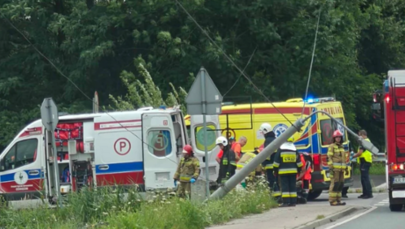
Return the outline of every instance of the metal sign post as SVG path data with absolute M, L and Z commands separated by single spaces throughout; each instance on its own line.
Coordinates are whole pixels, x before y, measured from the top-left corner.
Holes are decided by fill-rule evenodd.
M 52 144 L 53 154 L 52 152 L 53 158 L 54 175 L 55 181 L 54 190 L 54 194 L 57 198 L 59 203 L 59 206 L 62 207 L 62 203 L 61 199 L 59 179 L 59 171 L 57 159 L 57 151 L 55 141 L 54 130 L 55 130 L 59 120 L 58 117 L 58 112 L 57 107 L 52 99 L 53 98 L 45 98 L 41 106 L 41 115 L 42 123 L 51 137 L 51 141 L 50 144 Z
M 99 100 L 98 93 L 96 90 L 94 95 L 93 102 L 93 113 L 99 113 Z
M 221 114 L 222 100 L 222 96 L 206 70 L 202 66 L 194 82 L 193 83 L 186 99 L 187 106 L 187 110 L 189 115 L 203 115 L 204 140 L 205 162 L 206 188 L 206 197 L 209 198 L 209 170 L 208 165 L 209 165 L 207 145 L 207 132 L 206 115 L 217 115 Z

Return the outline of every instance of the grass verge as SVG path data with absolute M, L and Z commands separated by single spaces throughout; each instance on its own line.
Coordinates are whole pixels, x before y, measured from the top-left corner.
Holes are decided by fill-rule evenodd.
M 0 225 L 6 228 L 39 228 L 43 229 L 58 228 L 64 229 L 71 228 L 117 228 L 121 229 L 128 228 L 135 229 L 139 228 L 146 229 L 168 229 L 172 228 L 179 229 L 201 229 L 211 225 L 220 224 L 228 221 L 234 218 L 238 218 L 253 213 L 260 213 L 278 205 L 271 199 L 268 189 L 265 185 L 259 183 L 249 191 L 236 191 L 234 190 L 221 200 L 209 202 L 205 204 L 201 203 L 197 203 L 161 193 L 155 193 L 153 200 L 147 201 L 142 200 L 138 192 L 130 190 L 127 200 L 123 200 L 123 191 L 118 188 L 114 189 L 93 191 L 85 190 L 79 193 L 73 193 L 67 198 L 65 207 L 49 209 L 51 208 L 41 207 L 36 209 L 12 210 L 4 206 L 0 207 Z
M 371 175 L 385 175 L 385 162 L 374 162 L 371 167 L 369 173 Z M 356 165 L 354 171 L 354 175 L 360 175 L 360 172 L 359 165 Z

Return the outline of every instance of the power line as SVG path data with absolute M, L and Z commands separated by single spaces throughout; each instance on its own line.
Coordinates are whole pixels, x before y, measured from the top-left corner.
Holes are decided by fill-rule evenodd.
M 219 50 L 232 65 L 244 76 L 255 89 L 257 91 L 285 118 L 293 127 L 295 125 L 277 108 L 271 101 L 253 82 L 234 62 L 215 42 L 210 36 L 201 26 L 191 15 L 178 0 L 175 0 L 176 2 L 182 9 L 190 18 L 199 28 L 207 37 Z
M 6 18 L 4 14 L 0 11 L 0 13 L 6 22 L 12 26 L 17 32 L 23 36 L 23 37 L 35 50 L 38 53 L 52 65 L 52 67 L 56 69 L 58 73 L 68 80 L 75 88 L 94 104 L 98 105 L 96 102 L 87 95 L 68 77 L 48 58 L 37 48 L 32 43 L 13 23 Z M 116 119 L 106 111 L 104 109 L 104 113 L 106 114 L 119 124 L 122 127 L 138 139 L 143 143 L 153 148 L 154 147 L 145 142 L 138 136 L 130 130 L 124 126 Z M 169 158 L 166 158 L 170 161 L 176 164 L 177 166 L 178 162 L 174 161 Z
M 236 81 L 234 83 L 228 90 L 226 93 L 224 93 L 223 97 L 227 96 L 225 95 L 227 94 L 234 88 L 240 79 L 240 78 L 244 75 L 240 74 Z M 244 69 L 243 68 L 243 72 L 244 72 L 250 63 L 258 47 L 257 45 L 250 57 Z
M 310 66 L 308 79 L 306 89 L 305 95 L 303 103 L 302 113 L 301 114 L 301 118 L 302 118 L 304 111 L 306 102 L 305 101 L 307 98 L 310 82 L 312 70 L 313 63 L 315 52 L 316 47 L 317 37 L 319 26 L 320 19 L 322 7 L 321 8 L 319 11 L 318 19 L 316 29 L 314 41 L 313 51 L 312 54 Z

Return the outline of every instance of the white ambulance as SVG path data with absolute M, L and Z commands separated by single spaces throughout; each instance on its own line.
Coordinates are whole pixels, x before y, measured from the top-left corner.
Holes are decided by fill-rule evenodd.
M 0 156 L 0 195 L 9 201 L 25 199 L 33 199 L 41 195 L 42 190 L 51 203 L 56 200 L 52 190 L 56 183 L 54 179 L 59 179 L 61 194 L 79 190 L 83 186 L 97 187 L 114 185 L 116 184 L 125 186 L 136 184 L 140 187 L 140 191 L 161 189 L 174 188 L 173 176 L 181 156 L 183 146 L 190 142 L 184 122 L 183 115 L 178 107 L 170 108 L 163 110 L 149 107 L 133 111 L 72 115 L 60 116 L 58 125 L 54 133 L 57 151 L 59 174 L 55 174 L 53 164 L 53 151 L 50 142 L 51 136 L 47 136 L 46 132 L 41 120 L 35 121 L 24 128 L 3 151 Z M 204 151 L 194 147 L 195 154 L 200 161 L 201 173 L 199 179 L 205 179 L 205 162 L 208 161 L 210 181 L 214 183 L 217 178 L 219 167 L 215 157 L 219 150 L 217 146 L 210 150 L 208 160 L 204 157 Z M 191 120 L 193 129 L 202 126 L 202 116 L 192 116 Z M 218 118 L 207 119 L 219 129 Z M 214 140 L 221 133 L 217 132 L 211 132 L 207 134 Z M 192 133 L 192 138 L 197 137 Z M 191 139 L 192 144 L 196 141 Z

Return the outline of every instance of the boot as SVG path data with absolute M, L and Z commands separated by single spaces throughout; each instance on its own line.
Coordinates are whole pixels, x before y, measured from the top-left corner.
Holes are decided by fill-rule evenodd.
M 329 204 L 332 206 L 342 206 L 336 201 L 332 202 Z

